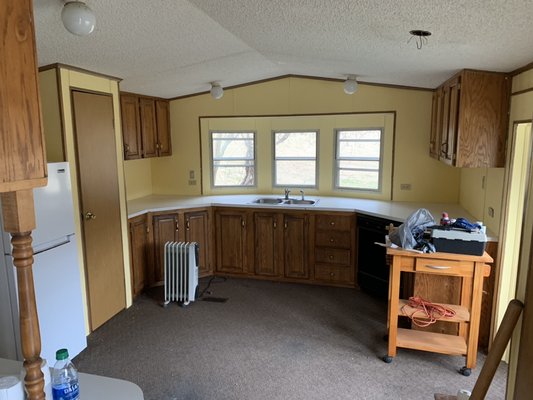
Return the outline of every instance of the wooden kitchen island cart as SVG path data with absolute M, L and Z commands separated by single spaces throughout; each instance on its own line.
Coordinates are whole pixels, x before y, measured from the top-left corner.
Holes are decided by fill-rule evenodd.
M 486 263 L 492 263 L 493 259 L 485 252 L 482 256 L 478 256 L 450 253 L 418 253 L 401 249 L 388 248 L 386 253 L 392 257 L 390 272 L 388 306 L 388 354 L 382 358 L 386 362 L 391 362 L 396 355 L 398 347 L 455 355 L 462 355 L 466 357 L 466 365 L 459 371 L 467 377 L 476 366 L 480 315 L 483 285 L 483 278 L 490 275 L 490 266 Z M 460 304 L 441 304 L 446 307 L 454 310 L 456 314 L 452 317 L 439 320 L 459 323 L 458 335 L 430 332 L 419 330 L 398 328 L 398 316 L 408 316 L 407 299 L 400 299 L 400 278 L 402 272 L 433 274 L 458 277 L 462 279 L 461 288 Z

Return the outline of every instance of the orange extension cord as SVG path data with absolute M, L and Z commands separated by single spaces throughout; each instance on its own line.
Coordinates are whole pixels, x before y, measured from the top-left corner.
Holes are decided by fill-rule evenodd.
M 402 307 L 402 313 L 408 316 L 417 327 L 426 327 L 438 321 L 439 319 L 452 317 L 455 315 L 455 311 L 442 305 L 433 303 L 420 297 L 409 297 L 408 303 Z M 410 314 L 408 313 L 407 306 L 416 309 Z

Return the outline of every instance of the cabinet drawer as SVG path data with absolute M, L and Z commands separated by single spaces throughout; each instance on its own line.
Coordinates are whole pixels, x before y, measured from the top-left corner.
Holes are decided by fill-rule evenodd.
M 350 250 L 346 250 L 329 248 L 315 248 L 315 253 L 316 263 L 333 264 L 337 264 L 341 265 L 350 266 L 351 264 L 351 254 Z
M 354 216 L 338 215 L 316 215 L 316 230 L 343 230 L 350 231 L 353 225 Z
M 338 283 L 353 283 L 353 269 L 349 267 L 327 266 L 316 266 L 315 269 L 315 280 L 322 281 Z
M 322 246 L 337 247 L 349 249 L 351 248 L 351 244 L 352 236 L 350 232 L 336 231 L 328 230 L 330 231 L 317 231 L 316 236 L 316 246 Z
M 449 275 L 460 276 L 473 276 L 474 267 L 474 263 L 470 261 L 449 260 L 426 258 L 416 258 L 415 269 L 416 272 L 420 272 Z

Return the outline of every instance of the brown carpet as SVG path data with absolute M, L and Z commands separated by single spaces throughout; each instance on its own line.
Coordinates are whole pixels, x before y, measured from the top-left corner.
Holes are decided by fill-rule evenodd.
M 80 371 L 129 380 L 140 385 L 146 400 L 231 399 L 240 400 L 311 399 L 433 399 L 434 393 L 455 394 L 459 388 L 472 390 L 484 358 L 480 353 L 477 368 L 469 378 L 461 375 L 456 371 L 464 365 L 464 358 L 402 349 L 390 365 L 380 360 L 387 350 L 383 337 L 386 332 L 386 303 L 353 289 L 287 284 L 229 278 L 226 282 L 212 283 L 208 296 L 228 299 L 225 303 L 198 301 L 186 307 L 180 307 L 173 303 L 163 309 L 152 297 L 145 294 L 136 299 L 132 307 L 122 312 L 88 337 L 88 348 L 73 361 Z M 504 400 L 506 374 L 506 365 L 501 363 L 486 399 Z M 201 280 L 201 290 L 206 286 L 208 280 Z

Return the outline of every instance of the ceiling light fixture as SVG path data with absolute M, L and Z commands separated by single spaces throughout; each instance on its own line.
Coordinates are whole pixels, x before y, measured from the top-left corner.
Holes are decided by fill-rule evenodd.
M 64 4 L 61 14 L 62 21 L 66 29 L 73 34 L 80 36 L 86 36 L 94 31 L 96 20 L 95 15 L 91 9 L 82 1 L 69 1 Z
M 420 50 L 423 46 L 424 45 L 428 43 L 428 38 L 431 34 L 431 32 L 423 30 L 411 30 L 409 33 L 412 35 L 408 41 L 408 43 L 414 38 L 415 38 L 415 42 L 418 50 Z
M 217 100 L 223 97 L 224 91 L 220 84 L 216 83 L 217 82 L 212 82 L 211 84 L 211 88 L 210 93 L 212 97 L 216 100 Z
M 345 94 L 350 94 L 350 95 L 356 92 L 358 88 L 358 83 L 355 75 L 348 75 L 348 76 L 343 86 Z

